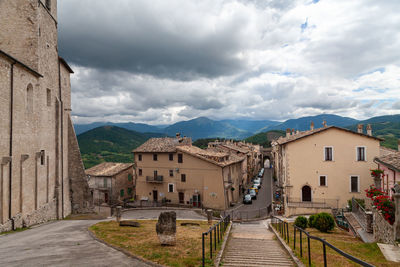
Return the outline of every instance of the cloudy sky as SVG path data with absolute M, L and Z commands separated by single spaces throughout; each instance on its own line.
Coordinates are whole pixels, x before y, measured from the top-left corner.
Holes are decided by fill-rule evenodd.
M 206 116 L 213 119 L 240 118 L 282 120 L 324 113 L 331 113 L 361 119 L 380 115 L 400 113 L 400 0 L 393 0 L 163 0 L 59 0 L 59 39 L 60 53 L 71 65 L 76 73 L 72 77 L 73 118 L 76 124 L 98 121 L 129 121 L 153 124 L 168 124 L 201 116 Z

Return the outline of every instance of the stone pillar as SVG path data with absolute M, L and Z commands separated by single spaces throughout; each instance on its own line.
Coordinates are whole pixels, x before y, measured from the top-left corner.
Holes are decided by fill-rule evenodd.
M 366 211 L 366 232 L 371 233 L 373 233 L 373 216 L 372 211 Z
M 211 225 L 212 223 L 212 211 L 213 210 L 209 209 L 205 212 L 207 213 L 208 224 Z
M 400 238 L 400 193 L 394 193 L 393 195 L 394 199 L 395 209 L 395 222 L 393 226 L 394 230 L 394 240 L 399 240 Z
M 381 190 L 381 179 L 380 175 L 379 177 L 374 176 L 373 178 L 374 180 L 374 184 L 377 189 Z
M 117 223 L 119 223 L 121 219 L 121 212 L 122 208 L 121 206 L 117 206 L 116 209 L 116 219 Z

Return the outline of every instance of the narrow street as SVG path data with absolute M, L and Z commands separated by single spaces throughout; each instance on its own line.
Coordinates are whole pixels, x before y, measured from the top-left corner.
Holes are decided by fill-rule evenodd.
M 272 203 L 272 169 L 266 168 L 263 175 L 261 187 L 257 195 L 257 199 L 253 200 L 252 204 L 247 205 L 243 205 L 236 209 L 231 212 L 231 216 L 233 214 L 234 219 L 245 219 L 243 220 L 251 219 L 260 218 L 267 215 L 267 210 L 268 206 Z

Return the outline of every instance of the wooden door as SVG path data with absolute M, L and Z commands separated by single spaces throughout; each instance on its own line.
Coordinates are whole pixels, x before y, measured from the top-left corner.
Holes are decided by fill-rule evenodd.
M 302 201 L 305 202 L 311 202 L 311 187 L 306 185 L 304 187 L 303 185 L 302 192 Z
M 179 192 L 179 202 L 180 204 L 184 204 L 184 192 Z
M 158 191 L 157 190 L 153 190 L 153 201 L 157 202 L 158 200 Z

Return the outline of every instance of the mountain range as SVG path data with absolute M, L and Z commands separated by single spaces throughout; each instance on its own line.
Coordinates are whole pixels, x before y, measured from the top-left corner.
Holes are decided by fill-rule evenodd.
M 400 137 L 400 115 L 383 116 L 375 117 L 366 120 L 360 121 L 350 118 L 327 114 L 320 115 L 289 120 L 284 122 L 264 121 L 229 120 L 217 121 L 202 117 L 188 121 L 180 122 L 174 124 L 163 128 L 161 127 L 137 123 L 95 123 L 84 125 L 75 125 L 75 127 L 81 131 L 90 129 L 78 135 L 78 139 L 85 167 L 87 168 L 104 161 L 132 162 L 132 158 L 131 151 L 152 137 L 174 136 L 178 131 L 182 135 L 192 137 L 196 144 L 201 147 L 206 147 L 208 142 L 217 138 L 224 138 L 240 140 L 262 145 L 268 148 L 271 140 L 279 137 L 285 135 L 284 129 L 289 128 L 303 131 L 309 129 L 312 120 L 317 128 L 322 127 L 323 120 L 326 120 L 328 125 L 333 125 L 343 127 L 355 131 L 357 130 L 357 124 L 371 124 L 374 136 L 386 139 L 381 144 L 396 150 L 398 141 Z

